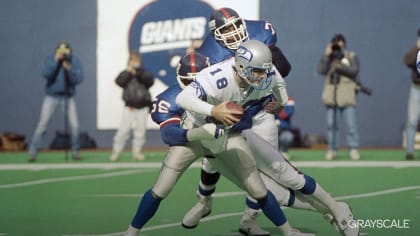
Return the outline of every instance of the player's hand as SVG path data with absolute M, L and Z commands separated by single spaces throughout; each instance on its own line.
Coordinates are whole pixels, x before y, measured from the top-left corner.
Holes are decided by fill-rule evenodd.
M 283 107 L 282 106 L 278 101 L 272 101 L 268 103 L 264 106 L 264 110 L 268 113 L 272 114 L 276 114 L 280 112 Z
M 188 141 L 203 140 L 210 140 L 217 139 L 223 136 L 224 134 L 224 129 L 220 127 L 213 123 L 207 123 L 197 128 L 189 129 L 187 132 L 187 137 Z
M 223 123 L 224 125 L 229 126 L 233 125 L 237 122 L 239 122 L 240 118 L 239 118 L 243 113 L 242 111 L 232 110 L 233 109 L 228 109 L 226 105 L 229 101 L 225 101 L 213 107 L 212 111 L 211 112 L 211 116 L 215 119 Z

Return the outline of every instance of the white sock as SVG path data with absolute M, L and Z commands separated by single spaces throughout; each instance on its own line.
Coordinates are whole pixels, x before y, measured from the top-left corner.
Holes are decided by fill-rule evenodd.
M 132 224 L 130 224 L 125 235 L 123 236 L 137 236 L 140 230 L 132 226 L 130 225 Z
M 292 229 L 288 221 L 287 221 L 282 225 L 278 226 L 278 227 L 285 236 L 289 234 L 289 233 Z
M 317 183 L 316 186 L 315 192 L 311 195 L 307 195 L 314 197 L 316 202 L 324 204 L 334 216 L 337 216 L 339 214 L 337 206 L 337 202 L 333 199 L 329 193 L 327 192 Z

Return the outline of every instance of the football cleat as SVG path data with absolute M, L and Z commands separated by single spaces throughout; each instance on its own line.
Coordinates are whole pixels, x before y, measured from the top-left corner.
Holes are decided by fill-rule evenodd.
M 356 222 L 355 221 L 351 208 L 344 202 L 337 202 L 337 206 L 339 210 L 340 214 L 339 215 L 335 217 L 337 224 L 341 232 L 346 236 L 358 236 L 359 234 L 359 228 Z
M 338 226 L 337 222 L 335 220 L 333 215 L 329 213 L 325 213 L 323 216 L 323 217 L 327 222 L 331 224 L 334 229 L 338 232 L 342 234 L 343 233 Z
M 263 230 L 256 222 L 256 220 L 260 213 L 259 211 L 251 209 L 247 207 L 244 212 L 240 222 L 239 230 L 238 231 L 242 234 L 246 236 L 270 236 L 270 232 Z
M 303 233 L 296 229 L 291 229 L 290 231 L 285 234 L 285 236 L 315 236 L 315 234 L 309 233 Z
M 203 218 L 207 216 L 211 213 L 212 205 L 212 197 L 210 196 L 203 196 L 199 194 L 197 194 L 199 200 L 185 215 L 183 219 L 182 224 L 183 227 L 188 229 L 195 228 L 199 223 L 201 218 Z

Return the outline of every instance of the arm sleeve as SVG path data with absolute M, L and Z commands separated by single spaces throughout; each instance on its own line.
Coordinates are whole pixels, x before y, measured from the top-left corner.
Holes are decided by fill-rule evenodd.
M 58 72 L 61 67 L 61 63 L 57 63 L 59 62 L 55 61 L 54 56 L 50 56 L 45 59 L 42 69 L 42 74 L 45 79 L 47 79 L 47 81 L 51 82 L 56 79 L 54 78 L 57 76 Z
M 273 92 L 273 94 L 281 105 L 283 106 L 287 103 L 288 99 L 288 96 L 284 79 L 281 76 L 278 72 L 277 72 L 274 79 L 275 83 L 276 83 L 272 90 Z
M 70 70 L 68 74 L 69 74 L 70 82 L 72 84 L 78 84 L 82 82 L 84 77 L 83 76 L 83 69 L 80 61 L 76 58 L 75 58 L 73 59 L 72 60 L 72 65 Z
M 132 78 L 132 74 L 128 71 L 125 70 L 121 72 L 116 79 L 116 84 L 123 88 L 125 88 L 129 82 Z
M 291 70 L 291 65 L 284 54 L 283 53 L 280 48 L 279 48 L 274 45 L 269 47 L 272 54 L 272 57 L 273 63 L 284 79 L 290 72 Z
M 410 49 L 411 50 L 407 52 L 404 57 L 404 62 L 408 68 L 415 69 L 416 65 L 416 59 L 417 53 L 419 49 L 416 48 L 418 47 L 414 47 Z
M 213 107 L 214 106 L 200 99 L 198 94 L 197 93 L 198 88 L 196 88 L 192 86 L 187 86 L 186 88 L 181 91 L 178 95 L 176 99 L 176 104 L 180 106 L 186 110 L 192 111 L 197 113 L 202 114 L 209 116 L 211 116 L 211 112 Z
M 331 63 L 328 56 L 327 55 L 323 55 L 320 59 L 320 60 L 317 66 L 317 72 L 322 75 L 326 75 L 329 69 L 330 69 L 330 65 Z
M 342 62 L 340 67 L 336 68 L 336 72 L 339 74 L 346 76 L 353 79 L 355 81 L 359 72 L 359 61 L 357 55 L 356 56 L 353 52 L 352 54 L 354 54 L 346 58 L 348 58 L 350 62 L 350 65 L 344 65 Z
M 182 128 L 181 128 L 179 123 L 170 123 L 166 124 L 162 124 L 160 128 L 161 135 L 163 142 L 171 146 L 187 145 L 188 141 L 186 136 L 187 130 Z
M 146 70 L 143 70 L 143 71 L 139 77 L 138 76 L 139 82 L 143 83 L 147 90 L 148 89 L 154 84 L 154 77 L 152 73 Z

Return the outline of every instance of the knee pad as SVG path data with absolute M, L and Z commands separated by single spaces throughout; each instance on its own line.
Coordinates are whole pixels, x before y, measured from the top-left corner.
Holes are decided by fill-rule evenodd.
M 289 193 L 290 193 L 288 202 L 286 206 L 289 207 L 290 207 L 294 205 L 295 199 L 296 198 L 295 195 L 294 191 L 293 191 L 289 189 Z
M 303 188 L 299 189 L 299 193 L 300 192 L 307 195 L 312 194 L 314 193 L 316 186 L 316 181 L 311 177 L 307 175 L 304 175 L 305 180 L 305 184 Z

